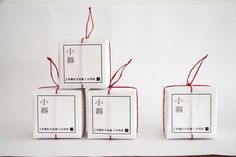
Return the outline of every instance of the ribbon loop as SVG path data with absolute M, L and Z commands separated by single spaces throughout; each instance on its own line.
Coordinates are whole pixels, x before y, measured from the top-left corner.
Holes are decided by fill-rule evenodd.
M 190 71 L 187 78 L 187 84 L 185 85 L 190 86 L 191 86 L 197 75 L 201 67 L 203 62 L 208 56 L 208 54 L 206 55 L 195 64 Z M 197 67 L 197 69 L 191 81 L 189 81 L 192 71 Z
M 59 84 L 55 81 L 53 74 L 53 66 L 55 68 L 56 72 L 57 78 L 59 78 L 59 73 L 58 69 L 56 65 L 50 57 L 47 57 L 48 62 L 49 60 L 50 66 L 50 75 L 52 80 L 55 85 L 56 86 L 47 86 L 39 87 L 39 89 L 46 88 L 56 88 L 56 95 L 59 88 Z
M 52 80 L 56 86 L 59 86 L 59 84 L 55 81 L 52 70 L 52 65 L 53 65 L 56 71 L 57 76 L 59 79 L 59 73 L 58 69 L 56 65 L 50 57 L 47 57 L 48 60 L 50 64 L 50 75 Z
M 110 84 L 108 88 L 109 88 L 108 93 L 109 96 L 110 92 L 110 91 L 117 82 L 119 82 L 119 81 L 121 78 L 123 74 L 123 72 L 127 66 L 131 63 L 132 59 L 130 59 L 127 63 L 120 67 L 114 74 L 110 80 Z M 117 80 L 113 82 L 114 79 L 119 72 L 120 72 L 120 74 Z
M 89 7 L 88 19 L 87 20 L 85 34 L 85 38 L 84 36 L 81 40 L 81 42 L 82 44 L 84 39 L 89 39 L 89 38 L 92 33 L 94 29 L 94 23 L 92 13 L 91 7 Z M 89 27 L 88 29 L 89 25 L 90 21 L 91 21 L 91 25 L 92 25 L 89 34 L 88 31 Z
M 119 83 L 119 81 L 121 78 L 123 74 L 123 72 L 127 66 L 131 63 L 132 59 L 130 59 L 127 63 L 123 65 L 115 72 L 110 81 L 110 83 L 109 88 L 113 87 L 118 81 Z M 117 80 L 112 83 L 112 82 L 115 78 L 116 76 L 120 71 L 120 74 Z

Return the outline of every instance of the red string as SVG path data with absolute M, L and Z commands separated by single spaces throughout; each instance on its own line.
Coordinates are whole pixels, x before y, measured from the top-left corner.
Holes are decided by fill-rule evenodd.
M 85 88 L 84 90 L 83 86 L 82 84 L 82 89 L 81 87 L 83 97 L 84 111 L 83 110 L 84 114 L 84 121 L 83 119 L 84 128 L 83 135 L 85 133 L 86 127 L 86 99 Z
M 190 88 L 190 92 L 192 92 L 192 87 L 195 86 L 205 86 L 209 87 L 209 85 L 199 84 L 197 84 L 193 85 L 193 81 L 194 81 L 201 67 L 203 62 L 208 56 L 208 54 L 206 55 L 195 64 L 191 69 L 188 75 L 187 80 L 187 84 L 183 85 L 185 84 L 181 85 L 171 85 L 164 87 L 163 94 L 163 131 L 165 134 L 165 124 L 164 126 L 165 120 L 165 115 L 164 111 L 165 103 L 165 94 L 166 88 L 174 87 L 189 86 Z M 191 75 L 192 71 L 197 67 L 197 69 L 191 81 L 189 81 L 189 79 Z M 193 135 L 191 135 L 191 138 L 193 138 Z
M 191 93 L 192 91 L 192 84 L 196 77 L 201 67 L 203 62 L 208 56 L 208 54 L 201 59 L 193 66 L 188 75 L 187 80 L 187 84 L 185 84 L 191 88 Z M 191 75 L 192 71 L 197 67 L 197 69 L 191 81 L 189 81 L 189 79 Z
M 112 50 L 110 42 L 109 43 L 109 54 L 110 68 L 110 79 L 111 81 L 111 63 L 112 65 L 111 60 L 111 52 Z M 111 82 L 110 81 L 109 86 L 110 86 Z
M 86 24 L 85 37 L 84 36 L 81 40 L 81 42 L 82 44 L 84 39 L 88 39 L 92 33 L 94 29 L 94 23 L 92 14 L 91 7 L 89 7 L 89 12 L 87 22 Z M 88 34 L 88 30 L 90 19 L 91 21 L 92 26 L 90 31 Z
M 58 93 L 59 85 L 55 80 L 53 75 L 53 71 L 52 68 L 54 67 L 56 71 L 57 77 L 58 79 L 59 77 L 59 73 L 58 69 L 56 65 L 50 57 L 47 57 L 48 60 L 50 64 L 50 75 L 52 80 L 55 85 L 56 86 L 47 86 L 39 87 L 39 89 L 46 88 L 56 88 L 56 93 L 55 91 L 56 95 Z
M 94 23 L 92 14 L 91 7 L 89 7 L 89 12 L 87 22 L 86 24 L 85 37 L 84 36 L 81 40 L 81 43 L 83 43 L 84 39 L 88 39 L 92 33 L 94 29 Z M 83 84 L 81 84 L 81 88 L 83 97 L 84 111 L 84 119 L 83 124 L 84 122 L 84 128 L 87 128 L 86 127 L 86 97 L 85 90 L 83 86 Z M 91 21 L 92 27 L 89 33 L 88 34 L 88 30 L 90 19 Z M 84 134 L 85 132 L 86 129 L 84 129 Z
M 128 62 L 128 63 L 125 64 L 118 69 L 114 74 L 110 80 L 110 84 L 108 88 L 108 95 L 110 95 L 110 91 L 117 82 L 119 82 L 119 81 L 121 78 L 123 74 L 123 72 L 127 66 L 131 63 L 132 59 L 131 58 Z M 114 79 L 118 73 L 119 71 L 120 73 L 120 74 L 117 80 L 113 82 Z
M 108 95 L 110 95 L 110 92 L 112 88 L 131 88 L 136 90 L 136 95 L 137 111 L 137 126 L 136 130 L 138 133 L 138 123 L 139 125 L 138 121 L 139 123 L 138 114 L 138 92 L 137 88 L 129 86 L 114 86 L 121 78 L 123 74 L 123 72 L 127 66 L 131 63 L 132 59 L 130 59 L 127 63 L 122 66 L 116 71 L 112 77 L 110 77 L 110 84 L 108 88 Z M 120 74 L 117 80 L 113 82 L 113 81 L 119 72 L 120 72 Z M 111 45 L 110 47 L 110 57 L 111 55 Z M 111 65 L 111 57 L 110 59 L 110 67 Z M 111 70 L 110 73 L 111 75 Z
M 89 39 L 89 38 L 92 33 L 94 29 L 94 24 L 92 12 L 91 7 L 89 7 L 89 12 L 87 22 L 86 24 L 85 37 L 84 36 L 81 40 L 81 43 L 85 42 L 84 41 L 84 39 Z M 83 86 L 83 85 L 82 83 L 81 88 L 83 96 L 84 106 L 84 126 L 86 129 L 86 97 L 85 90 Z M 110 68 L 110 79 L 111 77 L 111 45 L 109 41 L 109 52 Z M 92 26 L 90 31 L 88 34 L 88 30 L 90 19 L 91 21 Z M 85 130 L 84 131 L 85 133 Z
M 89 9 L 89 13 L 86 25 L 85 35 L 86 36 L 81 39 L 81 42 L 82 44 L 84 39 L 88 39 L 92 33 L 94 29 L 94 23 L 93 19 L 92 10 L 90 6 Z M 111 78 L 111 45 L 109 41 L 109 54 L 110 68 L 110 80 Z M 88 26 L 91 19 L 92 27 L 89 33 L 88 32 Z
M 53 71 L 52 68 L 54 67 L 56 71 L 57 77 L 58 79 L 59 77 L 59 73 L 58 69 L 56 65 L 50 57 L 47 57 L 48 62 L 49 60 L 50 66 L 50 75 L 52 80 L 55 85 L 56 86 L 45 86 L 39 87 L 39 89 L 46 88 L 56 88 L 55 94 L 56 93 L 57 94 L 58 93 L 59 85 L 55 80 L 53 75 Z M 54 136 L 55 140 L 56 139 L 58 138 L 56 133 Z

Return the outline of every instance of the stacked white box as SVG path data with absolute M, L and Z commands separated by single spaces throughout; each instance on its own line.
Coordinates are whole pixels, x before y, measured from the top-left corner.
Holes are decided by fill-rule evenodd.
M 110 94 L 107 93 L 109 89 L 97 90 L 87 90 L 86 92 L 87 110 L 86 108 L 87 114 L 87 137 L 90 139 L 135 139 L 136 137 L 138 118 L 137 90 L 133 88 L 115 88 L 111 90 Z
M 179 139 L 208 138 L 212 138 L 216 137 L 217 127 L 217 97 L 215 88 L 205 84 L 193 84 L 194 81 L 204 61 L 208 56 L 206 55 L 195 64 L 191 69 L 188 75 L 186 84 L 178 85 L 171 85 L 164 87 L 163 94 L 163 128 L 167 139 Z M 193 77 L 190 77 L 192 73 Z
M 109 41 L 106 39 L 90 39 L 90 36 L 93 31 L 94 26 L 91 8 L 89 8 L 89 13 L 86 28 L 85 36 L 80 40 L 69 40 L 59 41 L 58 51 L 59 65 L 58 70 L 55 63 L 49 58 L 48 59 L 50 63 L 50 72 L 52 80 L 55 84 L 55 88 L 52 86 L 43 86 L 44 90 L 40 89 L 34 93 L 34 116 L 35 120 L 34 129 L 34 138 L 80 138 L 83 136 L 84 124 L 81 123 L 86 119 L 82 117 L 85 115 L 85 105 L 83 99 L 87 98 L 87 122 L 89 126 L 87 129 L 89 138 L 103 138 L 132 139 L 136 138 L 137 120 L 137 89 L 132 87 L 112 89 L 111 94 L 106 95 L 105 92 L 110 89 L 115 87 L 111 83 L 110 77 L 111 73 L 111 50 Z M 110 126 L 118 127 L 117 132 L 122 135 L 99 135 L 97 136 L 90 134 L 91 128 L 90 121 L 94 111 L 90 109 L 94 105 L 90 97 L 94 98 L 93 94 L 107 99 L 104 109 L 106 115 L 114 114 L 118 113 L 125 114 L 122 121 L 115 115 L 106 117 L 104 121 L 113 122 L 106 128 L 110 129 Z M 54 66 L 58 76 L 59 83 L 54 79 L 52 66 Z M 99 125 L 103 121 L 97 117 L 96 119 L 92 118 Z M 119 112 L 115 112 L 116 109 L 121 106 L 120 102 L 125 102 Z M 87 96 L 85 96 L 85 90 L 87 90 Z M 89 28 L 89 24 L 91 21 L 91 28 Z
M 33 133 L 34 138 L 82 138 L 83 133 L 85 128 L 84 127 L 85 120 L 84 117 L 84 107 L 83 102 L 84 102 L 81 90 L 59 90 L 55 94 L 56 88 L 48 88 L 46 89 L 39 89 L 33 93 L 33 97 L 34 129 L 34 135 Z
M 59 69 L 60 73 L 59 78 L 59 84 L 60 88 L 64 89 L 89 88 L 95 89 L 100 88 L 106 88 L 109 86 L 110 76 L 110 63 L 109 44 L 109 40 L 92 40 L 84 40 L 82 44 L 81 41 L 77 40 L 59 41 Z
M 212 138 L 216 137 L 217 127 L 217 107 L 216 92 L 215 88 L 206 86 L 193 86 L 190 92 L 190 87 L 186 86 L 178 86 L 176 87 L 168 87 L 164 89 L 165 93 L 164 94 L 164 122 L 165 134 L 168 139 L 201 138 Z

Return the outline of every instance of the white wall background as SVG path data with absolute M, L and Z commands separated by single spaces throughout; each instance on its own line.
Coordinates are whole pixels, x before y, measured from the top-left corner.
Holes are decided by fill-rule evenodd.
M 181 0 L 153 1 L 118 1 L 43 1 L 39 2 L 33 1 L 0 1 L 0 113 L 0 155 L 125 155 L 163 155 L 186 154 L 236 154 L 236 119 L 235 115 L 236 67 L 236 1 L 185 1 Z M 140 131 L 137 140 L 131 141 L 71 140 L 32 140 L 32 91 L 40 86 L 52 84 L 49 74 L 49 67 L 46 57 L 51 56 L 57 61 L 58 47 L 57 40 L 72 39 L 79 39 L 84 35 L 85 25 L 87 18 L 88 6 L 92 6 L 95 28 L 91 38 L 109 38 L 112 44 L 112 68 L 113 72 L 122 64 L 133 58 L 132 64 L 128 66 L 119 85 L 129 85 L 136 86 L 139 90 Z M 166 85 L 186 83 L 186 77 L 193 64 L 207 53 L 209 55 L 194 83 L 209 84 L 216 87 L 219 93 L 218 98 L 218 137 L 213 140 L 165 140 L 162 130 L 162 86 Z

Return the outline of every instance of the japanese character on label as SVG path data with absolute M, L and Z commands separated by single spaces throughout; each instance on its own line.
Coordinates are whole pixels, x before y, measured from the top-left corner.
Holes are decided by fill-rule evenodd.
M 67 63 L 69 64 L 70 63 L 74 63 L 75 59 L 73 56 L 70 56 L 76 52 L 71 48 L 69 48 L 66 52 L 69 56 L 67 58 Z
M 48 112 L 48 107 L 41 107 L 41 113 L 43 114 L 47 114 Z
M 176 104 L 179 104 L 184 101 L 183 100 L 181 97 L 179 97 L 173 101 L 178 103 Z
M 70 55 L 73 53 L 75 53 L 75 51 L 71 48 L 67 50 L 66 53 Z
M 183 111 L 183 106 L 181 106 L 181 102 L 182 104 L 184 102 L 182 98 L 180 96 L 178 97 L 173 101 L 179 105 L 175 106 L 175 112 L 178 113 L 182 113 Z
M 40 104 L 45 105 L 49 102 L 44 98 L 44 99 L 40 101 Z
M 96 114 L 103 114 L 103 108 L 96 108 Z
M 67 63 L 74 63 L 74 57 L 67 57 Z
M 96 114 L 101 114 L 99 115 L 103 114 L 103 108 L 100 107 L 103 103 L 104 102 L 100 99 L 98 99 L 95 103 L 98 107 L 96 109 Z
M 46 104 L 48 104 L 48 102 L 46 98 L 45 98 L 41 100 L 40 103 L 41 105 L 42 103 L 43 107 L 41 107 L 41 113 L 43 114 L 47 114 L 48 112 L 48 107 L 45 107 Z
M 104 103 L 100 100 L 102 99 L 98 99 L 95 103 L 96 104 L 99 106 Z
M 176 106 L 175 110 L 177 114 L 178 113 L 182 113 L 183 111 L 183 106 Z

